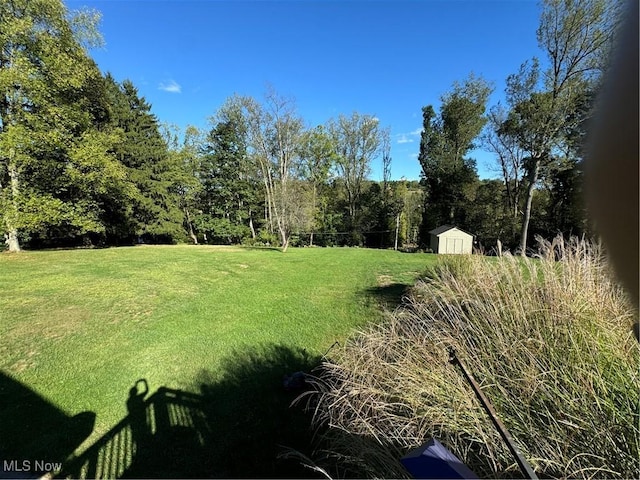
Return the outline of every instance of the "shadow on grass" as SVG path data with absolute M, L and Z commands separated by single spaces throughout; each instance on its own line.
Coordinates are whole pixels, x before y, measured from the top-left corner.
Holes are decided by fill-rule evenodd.
M 312 472 L 295 461 L 278 459 L 287 447 L 309 454 L 311 446 L 310 418 L 302 410 L 290 408 L 290 403 L 305 386 L 299 382 L 285 382 L 285 375 L 301 371 L 308 372 L 319 363 L 319 358 L 309 356 L 304 350 L 278 345 L 243 349 L 224 359 L 220 368 L 215 371 L 202 370 L 193 383 L 195 393 L 161 387 L 149 396 L 145 379 L 138 380 L 131 389 L 127 398 L 124 394 L 129 414 L 93 445 L 78 457 L 67 462 L 58 476 L 74 478 L 290 478 L 313 477 Z
M 381 306 L 391 309 L 393 309 L 401 304 L 404 296 L 409 292 L 410 286 L 403 283 L 392 283 L 387 285 L 373 287 L 365 289 L 362 293 L 368 297 L 374 298 L 379 304 Z
M 29 388 L 5 373 L 0 372 L 0 462 L 0 478 L 38 478 L 49 470 L 48 466 L 64 461 L 92 432 L 95 421 L 95 412 L 85 412 L 70 416 Z
M 278 247 L 270 246 L 255 246 L 243 245 L 239 245 L 238 248 L 240 248 L 244 250 L 250 250 L 269 251 L 273 251 L 277 252 L 282 253 L 282 248 Z

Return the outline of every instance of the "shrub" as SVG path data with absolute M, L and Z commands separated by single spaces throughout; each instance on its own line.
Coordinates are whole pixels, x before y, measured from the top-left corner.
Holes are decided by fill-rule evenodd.
M 280 242 L 278 236 L 274 233 L 270 233 L 268 230 L 264 229 L 259 231 L 257 238 L 258 243 L 265 246 L 279 246 Z
M 444 257 L 414 288 L 403 306 L 386 316 L 385 320 L 354 335 L 331 361 L 325 361 L 318 372 L 312 401 L 315 426 L 325 427 L 323 460 L 344 471 L 363 476 L 390 477 L 408 476 L 399 463 L 400 456 L 435 436 L 479 476 L 512 477 L 519 474 L 516 464 L 465 380 L 448 360 L 447 347 L 453 347 L 480 384 L 527 459 L 539 475 L 555 477 L 635 477 L 639 470 L 639 432 L 638 345 L 631 331 L 635 313 L 619 286 L 612 281 L 600 248 L 592 243 L 558 238 L 551 243 L 540 241 L 536 258 L 504 257 L 491 259 L 475 256 Z

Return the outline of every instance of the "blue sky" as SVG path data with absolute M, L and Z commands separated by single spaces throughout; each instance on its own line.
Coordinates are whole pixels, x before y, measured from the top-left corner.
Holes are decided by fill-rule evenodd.
M 66 0 L 70 10 L 86 6 L 102 12 L 101 30 L 106 46 L 90 51 L 101 70 L 111 72 L 118 81 L 129 78 L 152 105 L 152 111 L 161 122 L 208 128 L 208 120 L 228 97 L 236 93 L 261 98 L 269 83 L 281 94 L 295 97 L 300 114 L 310 126 L 320 125 L 332 117 L 357 111 L 377 116 L 383 126 L 389 126 L 392 134 L 392 178 L 419 179 L 420 167 L 417 159 L 422 106 L 429 104 L 439 107 L 441 95 L 472 72 L 492 82 L 496 88 L 490 103 L 495 103 L 502 98 L 507 75 L 516 72 L 520 64 L 535 55 L 540 55 L 535 36 L 540 8 L 535 0 L 364 1 L 346 0 L 233 1 L 213 0 Z M 489 167 L 491 156 L 481 151 L 474 151 L 481 178 L 496 176 Z M 381 165 L 374 161 L 372 179 L 381 179 Z

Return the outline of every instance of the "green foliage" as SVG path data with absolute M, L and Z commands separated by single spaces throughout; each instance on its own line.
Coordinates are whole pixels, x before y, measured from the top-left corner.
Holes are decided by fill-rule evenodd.
M 533 198 L 537 182 L 560 164 L 578 160 L 581 155 L 586 123 L 592 114 L 593 98 L 599 86 L 601 76 L 608 63 L 607 59 L 619 19 L 618 2 L 608 2 L 601 0 L 575 1 L 548 0 L 543 2 L 540 22 L 537 32 L 539 46 L 546 53 L 547 67 L 541 74 L 539 62 L 535 59 L 522 65 L 518 73 L 507 78 L 507 94 L 510 110 L 508 117 L 500 129 L 500 135 L 514 138 L 530 159 L 522 166 L 528 183 L 521 230 L 520 250 L 525 253 L 529 234 L 529 223 L 532 217 Z
M 568 162 L 550 176 L 551 185 L 549 186 L 550 200 L 550 219 L 557 231 L 553 234 L 560 232 L 565 235 L 574 235 L 581 236 L 590 232 L 587 222 L 586 208 L 584 204 L 583 181 L 583 166 L 575 162 Z
M 356 245 L 361 243 L 362 234 L 358 230 L 360 229 L 363 188 L 371 169 L 370 165 L 372 160 L 382 153 L 381 149 L 389 134 L 388 130 L 382 129 L 378 118 L 372 115 L 362 114 L 355 112 L 349 117 L 343 115 L 329 121 L 327 128 L 332 141 L 336 149 L 336 170 L 342 181 L 345 189 L 350 234 Z
M 580 233 L 589 231 L 580 202 L 584 137 L 618 20 L 618 3 L 601 0 L 545 0 L 536 36 L 546 59 L 526 61 L 507 81 L 507 107 L 496 106 L 488 116 L 491 122 L 482 139 L 498 155 L 504 183 L 478 182 L 475 161 L 467 156 L 488 119 L 484 111 L 491 87 L 484 79 L 471 75 L 442 96 L 439 111 L 425 105 L 419 157 L 422 170 L 422 191 L 392 183 L 389 132 L 374 115 L 342 115 L 306 132 L 292 99 L 280 96 L 270 87 L 262 101 L 234 95 L 220 108 L 205 136 L 191 126 L 183 133 L 167 128 L 162 133 L 149 105 L 129 79 L 119 83 L 109 74 L 103 77 L 85 50 L 101 43 L 98 12 L 87 10 L 69 13 L 60 0 L 14 0 L 0 5 L 0 218 L 9 249 L 20 249 L 20 239 L 29 239 L 29 246 L 90 243 L 177 242 L 183 241 L 237 243 L 250 236 L 254 240 L 262 230 L 276 232 L 284 251 L 295 234 L 299 244 L 393 246 L 397 234 L 399 245 L 417 243 L 416 230 L 425 245 L 430 229 L 449 222 L 472 232 L 485 246 L 499 240 L 513 248 L 519 235 L 522 252 L 531 234 Z M 383 182 L 369 181 L 372 160 L 382 159 Z
M 126 232 L 129 238 L 138 237 L 147 242 L 180 240 L 184 237 L 183 222 L 183 213 L 180 208 L 179 188 L 184 185 L 184 164 L 174 155 L 170 155 L 166 141 L 162 136 L 155 116 L 150 113 L 151 106 L 139 95 L 135 86 L 128 79 L 119 84 L 108 74 L 105 80 L 111 109 L 111 127 L 121 133 L 121 139 L 113 148 L 114 153 L 127 172 L 127 177 L 133 184 L 130 218 L 120 217 L 120 225 L 129 225 L 131 229 Z
M 487 252 L 496 247 L 497 241 L 499 240 L 506 245 L 512 244 L 515 239 L 510 238 L 510 233 L 509 222 L 511 218 L 510 212 L 505 209 L 504 194 L 504 184 L 498 180 L 482 180 L 478 184 L 474 194 L 473 203 L 474 207 L 469 209 L 469 215 L 467 219 L 469 231 L 475 235 L 478 246 Z
M 248 158 L 247 147 L 247 125 L 240 112 L 228 107 L 221 109 L 218 114 L 219 120 L 208 134 L 201 148 L 201 156 L 198 177 L 201 187 L 198 197 L 198 208 L 208 220 L 198 220 L 199 231 L 207 236 L 210 242 L 237 243 L 244 237 L 251 233 L 249 223 L 260 209 L 259 201 L 262 195 L 262 190 L 256 171 Z
M 206 214 L 201 214 L 196 217 L 195 224 L 198 232 L 202 232 L 206 237 L 206 241 L 215 244 L 237 244 L 241 243 L 242 239 L 249 236 L 250 232 L 248 227 L 244 225 L 232 222 L 229 218 L 213 216 Z
M 333 142 L 332 138 L 328 133 L 323 126 L 319 126 L 314 129 L 304 132 L 301 139 L 298 152 L 300 159 L 298 166 L 301 178 L 308 180 L 313 185 L 318 186 L 326 183 L 329 173 L 334 166 L 336 159 L 336 146 Z
M 0 176 L 0 203 L 3 229 L 11 249 L 19 249 L 17 238 L 19 229 L 29 234 L 51 235 L 54 230 L 66 231 L 65 235 L 88 231 L 99 232 L 105 229 L 95 210 L 108 180 L 115 180 L 115 189 L 125 188 L 114 160 L 102 148 L 113 139 L 101 138 L 90 130 L 105 121 L 106 103 L 101 95 L 99 71 L 80 43 L 84 39 L 98 39 L 95 29 L 96 15 L 69 16 L 63 4 L 57 0 L 18 1 L 0 4 Z M 79 175 L 86 170 L 87 176 Z
M 443 155 L 450 154 L 454 162 L 460 159 L 469 151 L 474 148 L 473 142 L 482 129 L 486 122 L 485 111 L 487 101 L 492 89 L 488 83 L 480 77 L 475 77 L 472 73 L 462 84 L 455 82 L 452 91 L 443 96 L 440 112 L 441 121 L 440 126 Z
M 269 232 L 267 229 L 262 229 L 259 233 L 256 238 L 257 242 L 265 246 L 279 246 L 280 244 L 278 236 L 274 233 Z
M 311 194 L 310 205 L 310 214 L 305 226 L 311 233 L 309 242 L 313 245 L 313 232 L 318 229 L 322 222 L 323 211 L 320 207 L 323 203 L 328 192 L 327 183 L 330 171 L 335 168 L 336 156 L 336 147 L 331 136 L 325 130 L 323 126 L 319 126 L 314 129 L 304 132 L 301 139 L 298 153 L 300 158 L 298 164 L 299 176 L 310 185 Z
M 467 228 L 467 212 L 477 180 L 475 160 L 463 157 L 473 146 L 473 141 L 479 134 L 486 122 L 484 112 L 491 89 L 485 81 L 472 75 L 462 84 L 455 83 L 452 92 L 443 96 L 439 117 L 431 106 L 423 107 L 423 130 L 421 136 L 419 159 L 422 167 L 422 180 L 425 190 L 425 204 L 421 238 L 422 243 L 428 244 L 428 232 L 432 229 L 444 224 L 449 224 Z

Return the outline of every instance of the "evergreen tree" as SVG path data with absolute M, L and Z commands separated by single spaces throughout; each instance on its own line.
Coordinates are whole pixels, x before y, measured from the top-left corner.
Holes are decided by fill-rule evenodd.
M 236 243 L 249 236 L 256 237 L 256 215 L 261 210 L 257 204 L 259 197 L 260 185 L 247 154 L 246 126 L 239 112 L 231 109 L 219 111 L 219 121 L 211 130 L 206 138 L 199 177 L 202 184 L 202 190 L 200 196 L 200 205 L 203 212 L 198 224 L 207 235 L 209 239 L 215 242 Z
M 131 81 L 126 80 L 119 84 L 108 74 L 106 79 L 111 109 L 111 125 L 121 133 L 121 140 L 113 149 L 120 163 L 126 168 L 127 177 L 135 187 L 135 193 L 130 206 L 114 205 L 111 213 L 117 221 L 112 227 L 112 232 L 118 236 L 120 240 L 139 240 L 149 242 L 174 242 L 184 237 L 183 220 L 183 213 L 180 208 L 180 201 L 176 188 L 176 178 L 180 176 L 182 166 L 169 155 L 168 147 L 160 132 L 156 117 L 150 112 L 151 107 L 144 98 L 140 97 L 136 88 Z

